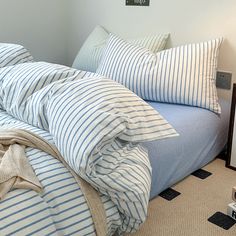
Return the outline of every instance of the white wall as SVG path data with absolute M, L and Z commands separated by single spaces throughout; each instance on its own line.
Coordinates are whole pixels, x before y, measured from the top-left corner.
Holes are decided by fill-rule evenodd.
M 67 38 L 68 5 L 66 0 L 0 0 L 0 42 L 12 42 L 21 44 L 28 48 L 36 60 L 41 60 L 60 63 L 64 64 L 67 63 L 67 50 L 66 46 Z
M 203 41 L 222 36 L 226 39 L 222 46 L 219 61 L 219 69 L 233 72 L 233 79 L 236 83 L 236 1 L 234 0 L 180 0 L 176 1 L 170 0 L 150 0 L 150 7 L 137 7 L 125 6 L 125 0 L 71 0 L 69 11 L 69 23 L 70 27 L 69 31 L 70 39 L 69 37 L 68 63 L 71 64 L 76 54 L 82 43 L 97 24 L 101 24 L 110 30 L 124 37 L 128 37 L 165 32 L 171 33 L 169 46 L 181 45 L 186 43 Z M 222 96 L 228 97 L 230 93 L 224 90 L 219 90 Z
M 165 32 L 171 33 L 169 46 L 180 45 L 186 43 L 202 41 L 221 36 L 226 38 L 222 46 L 219 61 L 219 70 L 232 71 L 234 83 L 236 80 L 236 4 L 235 0 L 180 0 L 176 1 L 170 0 L 150 0 L 150 7 L 135 7 L 125 6 L 125 0 L 61 0 L 0 0 L 0 42 L 13 42 L 22 44 L 30 50 L 36 60 L 42 60 L 64 64 L 71 65 L 76 54 L 83 42 L 96 25 L 100 24 L 123 37 L 132 37 Z M 220 90 L 220 94 L 226 97 L 230 96 L 228 92 L 224 90 Z

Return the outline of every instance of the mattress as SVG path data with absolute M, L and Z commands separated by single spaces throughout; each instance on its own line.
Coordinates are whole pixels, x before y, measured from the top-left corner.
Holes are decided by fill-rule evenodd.
M 202 167 L 214 159 L 222 150 L 227 142 L 227 138 L 230 106 L 229 102 L 222 99 L 220 101 L 222 112 L 220 116 L 212 112 L 205 109 L 187 106 L 153 102 L 147 102 L 153 107 L 161 113 L 164 117 L 176 130 L 181 135 L 173 138 L 144 143 L 143 146 L 148 149 L 149 156 L 152 168 L 152 181 L 150 199 L 154 198 L 156 196 L 161 192 L 179 181 L 196 170 Z

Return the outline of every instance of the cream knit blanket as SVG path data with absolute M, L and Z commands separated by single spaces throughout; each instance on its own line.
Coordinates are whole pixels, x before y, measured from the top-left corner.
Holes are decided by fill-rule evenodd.
M 13 188 L 29 188 L 34 190 L 38 192 L 42 189 L 42 187 L 33 170 L 26 157 L 25 152 L 25 147 L 31 147 L 39 149 L 51 155 L 63 163 L 65 167 L 69 170 L 79 185 L 87 201 L 93 220 L 95 226 L 96 232 L 98 236 L 104 236 L 107 234 L 106 221 L 106 217 L 105 210 L 98 192 L 82 179 L 70 168 L 61 155 L 55 145 L 49 143 L 40 137 L 31 132 L 25 130 L 19 129 L 12 129 L 8 130 L 0 130 L 0 198 L 3 198 L 5 194 Z

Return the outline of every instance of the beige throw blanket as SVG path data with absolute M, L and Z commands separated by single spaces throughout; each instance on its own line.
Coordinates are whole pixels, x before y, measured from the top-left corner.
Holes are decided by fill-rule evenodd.
M 0 145 L 0 199 L 1 201 L 4 197 L 10 190 L 15 188 L 32 189 L 38 192 L 42 189 L 42 187 L 34 172 L 25 155 L 25 146 L 20 145 L 16 144 L 9 145 L 6 143 L 1 142 Z
M 34 172 L 25 155 L 25 147 L 31 147 L 39 149 L 51 155 L 63 163 L 66 168 L 70 171 L 79 185 L 87 201 L 93 220 L 95 226 L 96 232 L 98 236 L 104 236 L 107 234 L 106 221 L 106 216 L 105 211 L 98 192 L 94 189 L 86 182 L 77 175 L 68 165 L 60 154 L 56 146 L 51 144 L 44 140 L 40 137 L 28 131 L 19 129 L 12 129 L 10 130 L 0 130 L 0 198 L 4 197 L 5 194 L 13 188 L 29 188 L 34 190 L 38 192 L 42 189 L 42 187 Z

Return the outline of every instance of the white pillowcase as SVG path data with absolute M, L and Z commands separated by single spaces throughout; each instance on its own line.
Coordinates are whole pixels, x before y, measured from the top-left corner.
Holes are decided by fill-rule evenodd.
M 111 34 L 109 39 L 100 64 L 97 70 L 97 73 L 111 78 L 127 87 L 145 100 L 157 101 L 171 103 L 183 104 L 205 108 L 217 113 L 221 112 L 220 106 L 218 102 L 215 80 L 219 48 L 223 39 L 221 38 L 199 43 L 184 45 L 159 52 L 155 54 L 146 49 L 133 45 L 116 36 Z
M 14 44 L 0 43 L 0 68 L 7 66 L 9 66 L 27 62 L 32 62 L 33 60 L 33 58 L 27 49 L 20 45 L 16 44 Z
M 104 48 L 106 45 L 107 41 L 109 37 L 109 32 L 104 29 L 103 27 L 99 26 L 98 25 L 88 37 L 82 46 L 77 55 L 73 63 L 72 67 L 77 69 L 82 70 L 93 72 L 95 72 L 100 62 Z M 156 53 L 157 52 L 164 49 L 169 36 L 169 34 L 162 34 L 153 36 L 134 39 L 129 39 L 128 42 L 132 43 L 132 44 L 148 48 L 150 50 Z

